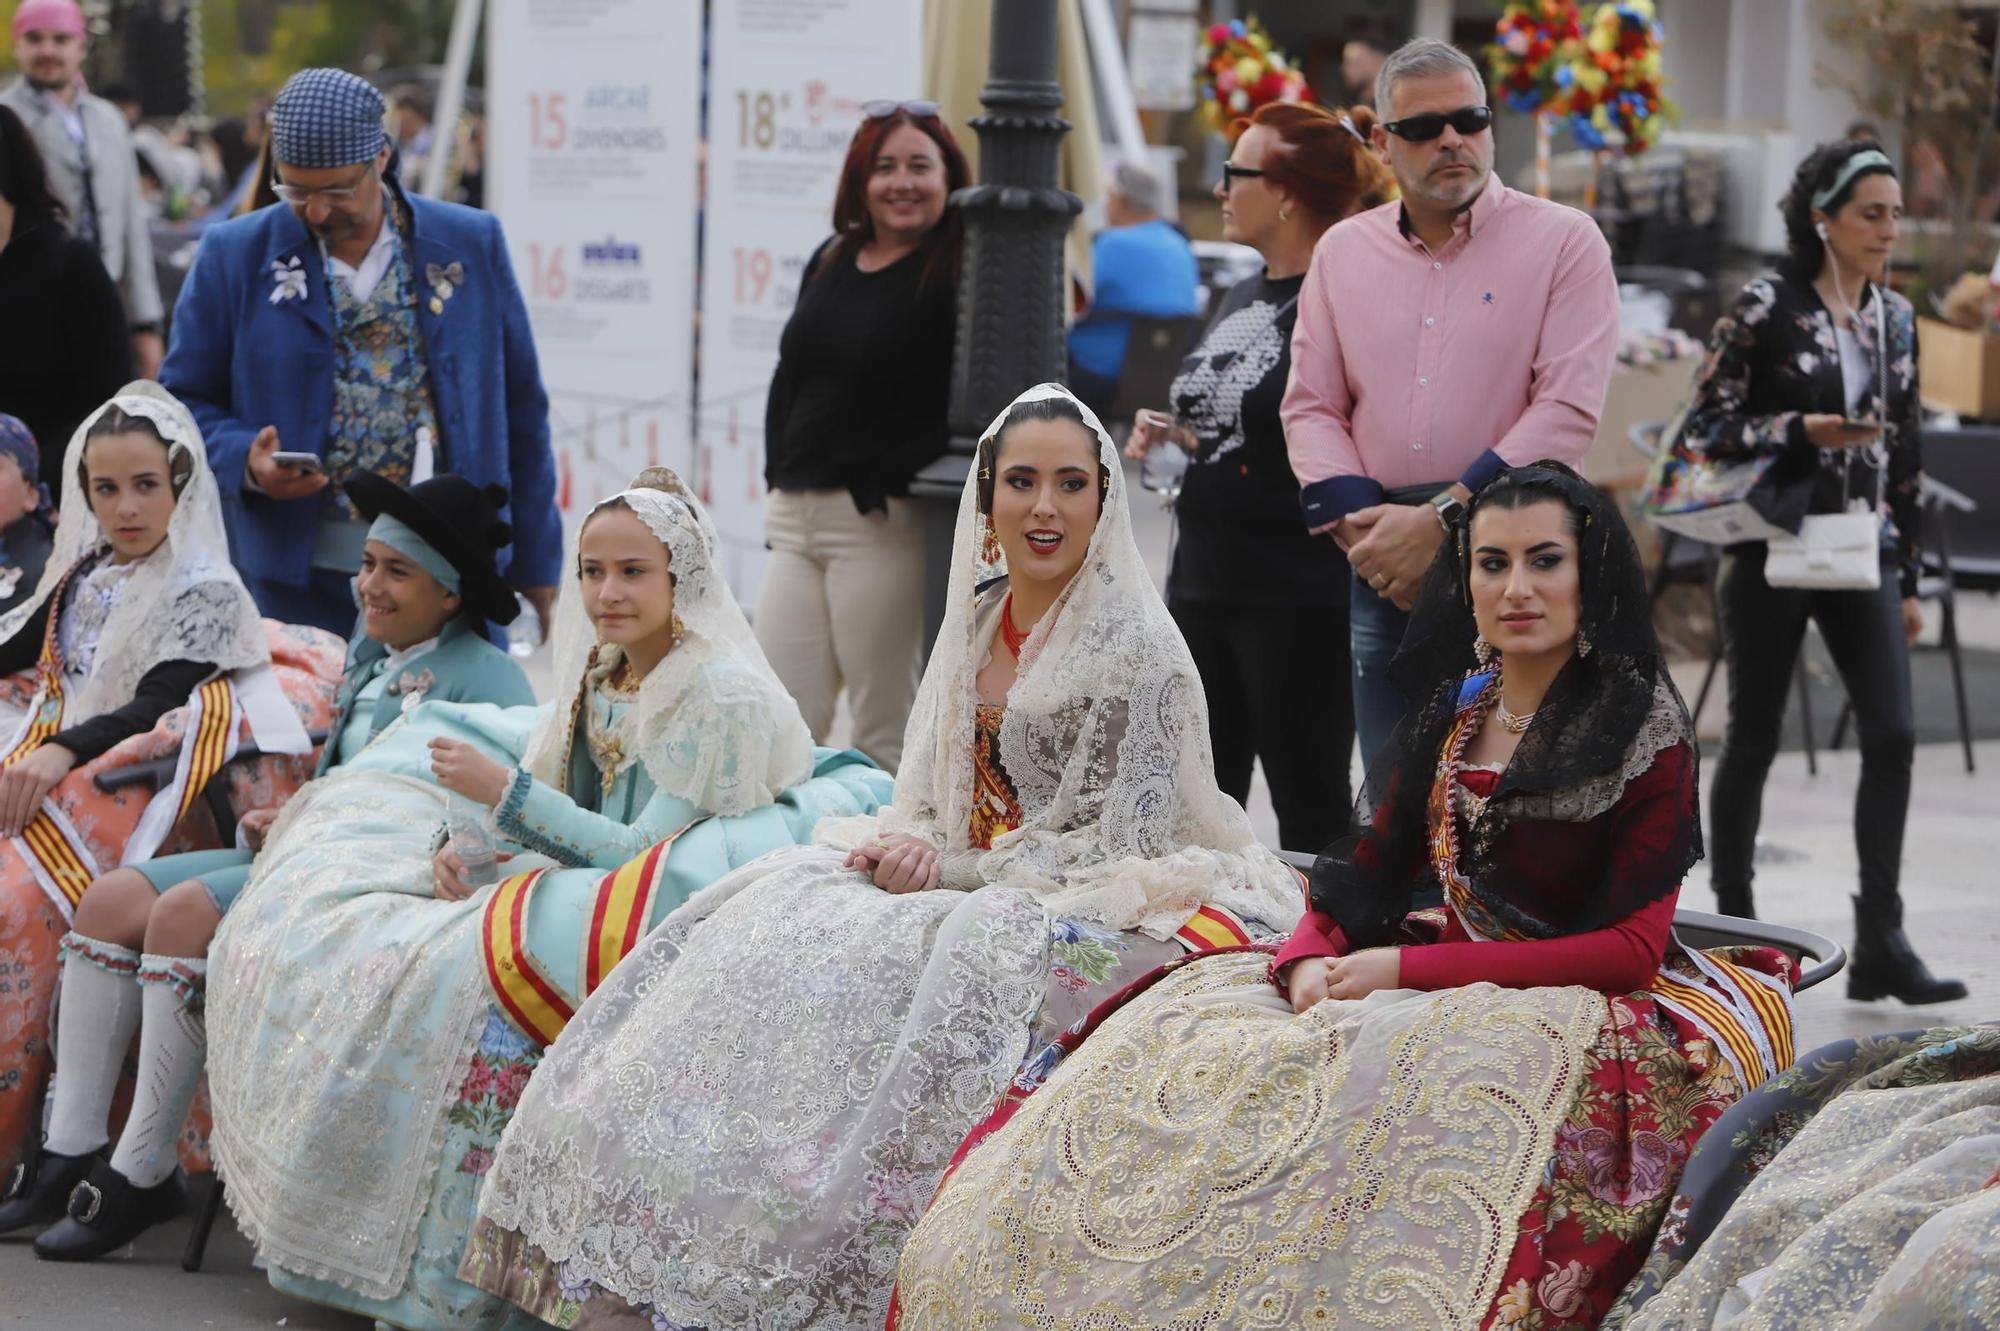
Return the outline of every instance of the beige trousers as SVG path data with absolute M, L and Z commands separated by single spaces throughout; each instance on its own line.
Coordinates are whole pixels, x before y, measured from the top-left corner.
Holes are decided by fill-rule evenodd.
M 845 687 L 854 727 L 852 745 L 892 772 L 900 760 L 905 728 L 918 686 L 922 651 L 924 579 L 924 517 L 915 500 L 890 498 L 888 514 L 861 515 L 845 490 L 771 491 L 764 502 L 769 553 L 755 618 L 756 636 L 781 681 L 796 700 L 816 740 L 823 742 L 832 727 L 838 694 Z

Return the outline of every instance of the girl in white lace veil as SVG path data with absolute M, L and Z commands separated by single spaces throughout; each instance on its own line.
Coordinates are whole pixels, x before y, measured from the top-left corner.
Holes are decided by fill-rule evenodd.
M 679 633 L 675 646 L 645 678 L 631 704 L 611 727 L 621 768 L 640 762 L 658 787 L 713 813 L 727 815 L 768 804 L 782 790 L 804 779 L 812 764 L 812 743 L 796 704 L 772 673 L 718 565 L 719 536 L 704 508 L 672 470 L 649 467 L 628 488 L 595 504 L 589 517 L 615 507 L 626 507 L 667 547 Z M 534 778 L 558 789 L 564 780 L 579 707 L 591 682 L 616 670 L 622 654 L 615 645 L 601 644 L 575 587 L 557 603 L 552 634 L 555 674 L 562 692 L 532 734 L 521 767 Z M 581 531 L 570 541 L 568 576 L 577 577 Z M 696 690 L 702 691 L 701 706 L 687 706 Z
M 941 881 L 956 888 L 1003 881 L 1043 893 L 1053 909 L 1115 928 L 1139 928 L 1163 938 L 1206 901 L 1282 927 L 1298 917 L 1301 897 L 1297 878 L 1256 842 L 1246 814 L 1215 785 L 1204 692 L 1184 641 L 1160 599 L 1134 538 L 1118 452 L 1094 413 L 1059 384 L 1047 383 L 1026 391 L 993 421 L 981 439 L 980 465 L 966 482 L 959 506 L 946 610 L 907 730 L 894 807 L 882 814 L 881 830 L 919 835 L 943 850 Z M 1025 638 L 1000 730 L 1000 758 L 1022 809 L 1023 823 L 984 852 L 968 849 L 976 776 L 966 756 L 978 703 L 976 676 L 994 648 L 1006 586 L 1005 555 L 987 535 L 981 484 L 990 495 L 1000 434 L 1018 406 L 1052 398 L 1070 405 L 1097 440 L 1100 476 L 1106 478 L 1101 512 L 1079 570 Z
M 127 576 L 95 639 L 107 650 L 93 650 L 86 679 L 64 705 L 64 723 L 74 725 L 129 702 L 142 676 L 159 663 L 176 659 L 209 662 L 222 672 L 269 663 L 268 641 L 255 606 L 230 561 L 217 490 L 199 430 L 187 408 L 155 382 L 137 380 L 92 413 L 73 435 L 61 484 L 60 519 L 44 574 L 33 595 L 0 618 L 0 643 L 20 633 L 81 561 L 109 548 L 85 490 L 87 440 L 111 412 L 142 420 L 167 444 L 170 476 L 179 490 L 164 541 Z
M 1080 565 L 1022 642 L 996 745 L 1019 816 L 983 850 L 973 825 L 994 722 L 975 692 L 1006 611 L 975 473 L 961 498 L 947 612 L 908 732 L 892 810 L 882 816 L 822 822 L 817 845 L 768 855 L 721 879 L 669 915 L 576 1012 L 529 1085 L 488 1171 L 462 1277 L 550 1319 L 565 1315 L 541 1296 L 635 1304 L 672 1323 L 720 1328 L 881 1326 L 897 1250 L 965 1132 L 1056 1035 L 1133 977 L 1222 937 L 1193 938 L 1197 922 L 1236 916 L 1234 942 L 1290 929 L 1304 906 L 1299 879 L 1254 842 L 1245 816 L 1213 784 L 1202 690 L 1133 542 L 1119 460 L 1097 421 L 1059 386 L 1043 385 L 1018 402 L 1063 399 L 1094 438 L 1102 504 Z M 904 837 L 920 840 L 927 891 L 877 887 Z M 1009 415 L 1002 413 L 980 450 L 991 464 Z

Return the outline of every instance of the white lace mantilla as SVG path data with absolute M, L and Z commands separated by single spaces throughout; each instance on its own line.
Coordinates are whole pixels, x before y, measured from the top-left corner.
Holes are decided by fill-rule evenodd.
M 130 702 L 146 672 L 165 661 L 210 661 L 223 673 L 269 663 L 268 639 L 254 603 L 230 561 L 217 490 L 198 428 L 186 408 L 157 384 L 141 381 L 131 384 L 89 416 L 73 435 L 62 480 L 61 515 L 49 561 L 35 594 L 0 618 L 0 642 L 19 634 L 73 566 L 109 545 L 84 492 L 80 464 L 90 429 L 113 407 L 153 423 L 168 442 L 169 471 L 188 470 L 162 543 L 151 555 L 124 567 L 100 564 L 71 595 L 72 614 L 58 624 L 59 645 L 75 658 L 88 657 L 83 687 L 65 702 L 63 725 L 74 725 Z
M 701 504 L 669 469 L 652 467 L 635 479 L 633 487 L 596 504 L 592 514 L 618 503 L 630 509 L 667 548 L 682 638 L 650 673 L 611 728 L 609 750 L 621 754 L 619 770 L 639 762 L 658 788 L 717 815 L 735 815 L 771 803 L 781 791 L 806 779 L 812 768 L 812 739 L 795 702 L 778 681 L 734 598 L 719 562 L 720 539 Z M 565 585 L 554 614 L 554 665 L 563 691 L 532 737 L 522 767 L 546 785 L 562 790 L 578 701 L 592 669 L 593 649 L 600 669 L 617 661 L 617 647 L 599 647 L 577 584 L 582 524 L 570 542 Z

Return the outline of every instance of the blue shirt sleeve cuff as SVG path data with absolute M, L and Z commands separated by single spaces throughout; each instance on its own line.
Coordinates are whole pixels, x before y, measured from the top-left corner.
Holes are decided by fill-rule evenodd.
M 1508 464 L 1491 448 L 1481 453 L 1462 474 L 1459 480 L 1475 496 L 1483 486 L 1507 468 Z
M 1302 503 L 1304 519 L 1308 530 L 1317 530 L 1330 525 L 1359 510 L 1382 502 L 1384 490 L 1380 483 L 1368 477 L 1346 474 L 1311 483 L 1302 488 Z

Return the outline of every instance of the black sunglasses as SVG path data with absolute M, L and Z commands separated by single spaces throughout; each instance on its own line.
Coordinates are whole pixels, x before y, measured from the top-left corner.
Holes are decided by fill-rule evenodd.
M 940 103 L 933 100 L 907 100 L 880 99 L 863 102 L 862 107 L 865 117 L 872 120 L 889 117 L 900 111 L 917 118 L 937 117 L 941 109 Z
M 1262 169 L 1238 167 L 1226 161 L 1222 167 L 1222 182 L 1225 193 L 1231 189 L 1235 180 L 1242 179 L 1262 179 L 1268 174 Z
M 1461 136 L 1469 137 L 1489 129 L 1492 125 L 1493 115 L 1491 108 L 1483 105 L 1464 107 L 1448 113 L 1425 113 L 1382 124 L 1381 129 L 1411 142 L 1429 142 L 1439 138 L 1447 124 Z

